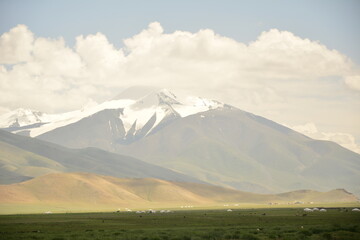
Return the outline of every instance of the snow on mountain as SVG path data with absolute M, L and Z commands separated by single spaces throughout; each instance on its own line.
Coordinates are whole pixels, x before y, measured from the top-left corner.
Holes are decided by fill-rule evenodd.
M 1 116 L 0 117 L 0 128 L 19 127 L 20 127 L 33 124 L 40 123 L 47 121 L 48 117 L 47 114 L 40 112 L 27 109 L 20 108 L 13 111 L 6 113 Z
M 179 117 L 184 117 L 224 106 L 224 104 L 214 101 L 197 97 L 189 97 L 185 98 L 184 102 L 180 102 L 175 94 L 166 89 L 152 92 L 139 99 L 134 103 L 125 108 L 120 117 L 124 125 L 125 131 L 128 132 L 133 128 L 135 128 L 136 133 L 143 128 L 148 123 L 151 118 L 155 117 L 155 122 L 151 128 L 146 134 L 148 134 L 160 124 L 160 123 L 168 118 Z
M 148 133 L 157 126 L 168 116 L 173 114 L 178 115 L 173 108 L 174 105 L 181 105 L 181 103 L 176 100 L 176 96 L 172 93 L 165 89 L 158 91 L 152 92 L 139 99 L 134 103 L 125 108 L 123 112 L 120 117 L 123 122 L 126 133 L 134 126 L 136 133 L 141 129 L 148 123 L 151 118 L 155 117 L 155 122 L 151 128 Z
M 139 98 L 139 91 L 134 91 L 138 94 L 131 96 L 135 89 L 131 87 L 130 91 L 126 90 L 115 99 L 93 106 L 89 106 L 79 110 L 58 114 L 47 114 L 26 109 L 19 109 L 9 113 L 0 116 L 0 128 L 6 128 L 15 133 L 23 131 L 26 129 L 31 137 L 35 137 L 58 128 L 63 127 L 81 120 L 94 114 L 106 109 L 122 109 L 119 117 L 123 124 L 125 131 L 125 135 L 136 135 L 140 133 L 145 136 L 147 135 L 162 123 L 178 117 L 184 117 L 213 109 L 224 107 L 224 104 L 212 100 L 196 97 L 186 97 L 180 101 L 175 94 L 166 89 L 151 91 Z M 146 124 L 148 129 L 143 129 Z M 141 89 L 143 93 L 145 89 Z
M 53 115 L 53 121 L 52 121 L 37 128 L 30 130 L 30 136 L 35 137 L 50 131 L 76 122 L 82 119 L 92 115 L 100 111 L 107 109 L 116 109 L 123 108 L 128 105 L 134 102 L 133 100 L 124 99 L 122 100 L 114 100 L 102 103 L 103 104 L 96 105 L 92 107 L 85 108 L 78 110 L 66 113 Z
M 204 112 L 212 109 L 223 108 L 224 104 L 220 102 L 203 98 L 197 97 L 187 97 L 185 100 L 184 104 L 174 106 L 174 109 L 182 116 L 180 117 L 185 117 L 191 115 L 201 112 Z

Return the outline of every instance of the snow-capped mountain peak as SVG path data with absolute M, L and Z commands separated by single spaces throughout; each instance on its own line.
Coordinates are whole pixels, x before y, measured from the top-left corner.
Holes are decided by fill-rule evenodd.
M 180 105 L 174 106 L 174 109 L 182 116 L 180 117 L 184 117 L 198 113 L 207 111 L 213 109 L 222 108 L 226 105 L 222 103 L 217 101 L 199 97 L 194 97 L 190 96 L 185 99 L 184 103 Z
M 170 91 L 166 89 L 163 89 L 157 93 L 158 98 L 159 100 L 159 104 L 166 104 L 170 105 L 177 104 L 181 104 L 177 99 L 176 95 L 171 92 Z
M 158 91 L 153 91 L 140 98 L 135 102 L 137 103 L 132 104 L 131 108 L 136 109 L 140 109 L 152 107 L 162 105 L 166 105 L 181 104 L 177 99 L 176 95 L 170 92 L 170 91 L 166 89 L 162 89 Z
M 106 131 L 113 131 L 123 128 L 124 139 L 138 139 L 146 136 L 172 122 L 173 120 L 213 109 L 225 107 L 223 103 L 199 97 L 182 97 L 181 100 L 173 93 L 166 89 L 155 90 L 153 89 L 140 97 L 140 93 L 146 92 L 144 88 L 140 89 L 133 88 L 126 90 L 114 99 L 100 104 L 94 104 L 87 106 L 80 110 L 58 114 L 47 114 L 25 109 L 20 109 L 4 115 L 0 116 L 0 128 L 10 128 L 13 133 L 25 133 L 33 137 L 35 137 L 52 131 L 81 121 L 105 110 L 118 110 L 117 120 L 121 125 L 115 128 L 111 127 L 110 120 L 108 120 L 106 125 L 111 128 Z
M 162 121 L 168 116 L 171 115 L 171 116 L 178 115 L 172 106 L 175 105 L 181 105 L 181 103 L 176 100 L 176 96 L 168 90 L 164 89 L 152 92 L 139 99 L 139 100 L 125 108 L 123 112 L 120 117 L 123 122 L 124 126 L 125 132 L 127 132 L 135 126 L 135 129 L 137 132 L 141 129 L 147 124 L 150 119 L 155 118 L 155 122 L 151 128 L 148 133 L 158 125 Z M 135 121 L 137 123 L 134 125 Z

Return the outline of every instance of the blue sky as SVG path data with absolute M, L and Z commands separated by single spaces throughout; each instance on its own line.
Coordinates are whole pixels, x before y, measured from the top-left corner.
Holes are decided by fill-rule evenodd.
M 300 1 L 288 0 L 243 1 L 233 0 L 216 1 L 212 0 L 197 0 L 167 1 L 163 0 L 143 1 L 136 0 L 130 1 L 119 1 L 107 0 L 103 1 L 85 0 L 74 1 L 70 0 L 34 0 L 30 1 L 14 0 L 0 0 L 0 33 L 5 32 L 20 23 L 28 26 L 37 36 L 50 37 L 57 37 L 62 36 L 70 46 L 74 44 L 75 36 L 91 34 L 98 32 L 103 32 L 116 47 L 122 47 L 122 39 L 130 37 L 146 27 L 150 22 L 157 21 L 161 23 L 167 33 L 177 30 L 195 32 L 206 27 L 212 29 L 217 33 L 246 43 L 255 40 L 259 34 L 272 28 L 289 31 L 301 37 L 319 41 L 331 49 L 336 49 L 350 57 L 354 61 L 360 64 L 360 1 L 354 0 L 304 0 Z

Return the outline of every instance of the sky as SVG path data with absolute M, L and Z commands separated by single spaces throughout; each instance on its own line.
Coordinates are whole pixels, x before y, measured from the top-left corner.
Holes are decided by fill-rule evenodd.
M 360 1 L 342 0 L 293 1 L 289 0 L 259 1 L 214 1 L 210 0 L 184 1 L 108 1 L 0 0 L 0 114 L 22 107 L 52 113 L 78 109 L 88 104 L 98 103 L 110 99 L 123 89 L 131 86 L 142 85 L 167 88 L 173 91 L 216 99 L 283 124 L 314 138 L 334 141 L 354 151 L 360 152 L 360 24 Z

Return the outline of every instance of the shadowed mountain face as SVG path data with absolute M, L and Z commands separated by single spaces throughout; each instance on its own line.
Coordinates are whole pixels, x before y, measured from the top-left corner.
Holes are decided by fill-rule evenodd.
M 150 178 L 131 179 L 123 178 L 117 178 L 86 173 L 53 173 L 24 182 L 10 185 L 0 185 L 0 204 L 40 204 L 84 204 L 90 206 L 94 210 L 102 205 L 110 205 L 138 207 L 145 207 L 153 204 L 160 203 L 166 206 L 178 207 L 182 204 L 192 204 L 201 205 L 221 203 L 261 203 L 276 202 L 285 203 L 297 201 L 312 202 L 354 202 L 358 199 L 352 194 L 340 189 L 327 192 L 320 192 L 307 190 L 277 194 L 259 194 L 251 193 L 225 188 L 203 184 L 193 183 L 173 182 Z
M 45 133 L 39 136 L 38 139 L 41 139 L 68 147 L 75 148 L 96 147 L 104 150 L 111 151 L 115 150 L 113 143 L 125 139 L 125 132 L 122 121 L 118 118 L 123 110 L 121 109 L 106 109 L 82 119 L 77 122 L 61 127 Z
M 119 177 L 139 177 L 137 178 L 149 177 L 177 181 L 201 182 L 199 180 L 184 175 L 165 168 L 150 164 L 131 157 L 116 154 L 95 148 L 79 149 L 70 149 L 51 143 L 40 140 L 13 134 L 0 130 L 0 176 L 1 184 L 5 184 L 22 181 L 34 177 L 54 172 L 71 172 L 78 171 L 87 172 Z
M 68 115 L 66 120 L 58 120 L 29 129 L 29 133 L 38 138 L 72 148 L 97 147 L 113 152 L 130 156 L 192 176 L 205 182 L 252 192 L 265 193 L 290 191 L 298 189 L 313 189 L 323 191 L 336 188 L 343 188 L 360 195 L 360 155 L 350 151 L 332 142 L 314 140 L 269 120 L 218 102 L 196 97 L 186 104 L 169 91 L 163 90 L 140 97 L 147 89 L 132 90 L 119 95 L 117 99 L 100 105 L 93 109 Z M 62 117 L 48 117 L 48 119 L 66 119 Z

